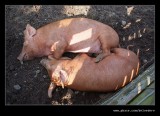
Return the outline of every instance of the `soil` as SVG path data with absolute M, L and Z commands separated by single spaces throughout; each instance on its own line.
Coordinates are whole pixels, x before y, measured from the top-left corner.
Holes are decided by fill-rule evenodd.
M 155 7 L 150 5 L 138 5 L 134 6 L 116 5 L 117 6 L 112 5 L 108 6 L 106 5 L 76 6 L 54 5 L 11 5 L 5 7 L 5 25 L 5 29 L 6 37 L 5 35 L 6 45 L 6 94 L 6 105 L 17 104 L 40 104 L 38 105 L 47 104 L 51 105 L 59 104 L 57 105 L 65 104 L 69 105 L 80 104 L 94 104 L 105 96 L 115 92 L 105 93 L 89 92 L 85 92 L 77 91 L 66 88 L 57 87 L 53 94 L 53 98 L 48 98 L 47 93 L 48 88 L 50 81 L 47 72 L 44 68 L 40 63 L 41 58 L 37 58 L 33 60 L 29 61 L 25 61 L 22 66 L 18 60 L 17 61 L 17 57 L 21 51 L 23 43 L 23 32 L 25 28 L 28 23 L 37 29 L 38 28 L 51 22 L 60 20 L 65 18 L 74 17 L 85 17 L 93 19 L 101 22 L 107 24 L 115 29 L 119 35 L 120 41 L 120 46 L 123 48 L 127 48 L 128 45 L 134 45 L 128 48 L 136 53 L 139 48 L 139 56 L 141 64 L 140 67 L 144 66 L 146 64 L 152 59 L 154 59 L 154 33 Z M 65 53 L 66 56 L 73 56 L 73 54 Z M 143 70 L 148 67 L 143 68 Z

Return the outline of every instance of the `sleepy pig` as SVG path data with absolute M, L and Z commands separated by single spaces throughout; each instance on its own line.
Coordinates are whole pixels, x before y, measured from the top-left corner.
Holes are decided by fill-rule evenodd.
M 35 28 L 28 24 L 27 25 L 25 30 L 24 31 L 24 41 L 22 50 L 20 54 L 16 59 L 20 60 L 22 64 L 24 60 L 30 60 L 36 57 L 49 56 L 58 59 L 61 57 L 64 52 L 83 53 L 97 53 L 99 54 L 94 62 L 98 62 L 108 55 L 110 54 L 110 49 L 119 46 L 119 39 L 118 35 L 114 29 L 107 25 L 97 21 L 91 19 L 83 18 L 68 18 L 70 19 L 66 19 L 50 23 L 36 30 Z
M 53 58 L 51 59 L 43 59 L 39 62 L 47 69 L 51 82 L 50 86 L 48 90 L 48 96 L 52 98 L 52 92 L 56 86 L 62 86 L 62 88 L 67 87 L 75 90 L 84 91 L 89 91 L 106 92 L 113 91 L 118 89 L 124 86 L 132 80 L 138 74 L 139 66 L 139 59 L 137 55 L 133 52 L 129 50 L 121 48 L 113 48 L 110 55 L 106 57 L 101 61 L 98 63 L 94 62 L 95 58 L 92 58 L 85 54 L 81 54 L 76 56 L 73 60 L 69 59 L 70 58 L 66 59 L 62 58 L 58 60 Z

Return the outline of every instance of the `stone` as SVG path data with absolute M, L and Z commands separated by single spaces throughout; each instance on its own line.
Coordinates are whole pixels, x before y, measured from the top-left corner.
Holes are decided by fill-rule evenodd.
M 20 85 L 16 84 L 15 86 L 14 84 L 14 89 L 19 90 L 21 89 Z
M 24 34 L 20 32 L 19 34 L 20 36 Z
M 43 78 L 46 78 L 48 76 L 44 75 L 43 74 Z
M 17 73 L 16 73 L 13 75 L 17 76 Z
M 39 71 L 41 70 L 37 70 L 36 73 L 36 75 L 33 77 L 37 77 L 37 74 L 41 72 Z
M 40 73 L 40 70 L 38 70 L 37 69 L 36 74 Z
M 122 19 L 122 24 L 123 26 L 126 25 L 126 21 L 123 21 Z
M 147 60 L 145 59 L 142 61 L 145 63 L 147 63 Z
M 123 41 L 125 41 L 125 37 L 123 37 Z

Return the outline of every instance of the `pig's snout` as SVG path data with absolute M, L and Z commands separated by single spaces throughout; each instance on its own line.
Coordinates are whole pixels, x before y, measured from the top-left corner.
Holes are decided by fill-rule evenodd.
M 49 61 L 47 59 L 43 59 L 40 61 L 41 62 L 39 63 L 47 69 L 51 68 L 50 67 Z
M 22 65 L 23 63 L 23 59 L 24 55 L 21 53 L 17 58 L 21 63 Z
M 47 59 L 42 59 L 40 62 L 41 65 L 45 66 Z
M 19 55 L 17 58 L 20 62 L 21 61 L 23 60 L 23 57 Z

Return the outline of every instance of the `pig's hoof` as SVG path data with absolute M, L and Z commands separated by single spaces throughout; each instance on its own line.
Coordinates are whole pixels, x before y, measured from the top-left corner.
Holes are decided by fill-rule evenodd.
M 48 59 L 53 60 L 54 59 L 52 55 L 50 55 L 49 54 Z
M 103 58 L 103 56 L 104 55 L 100 54 L 96 57 L 95 62 L 96 63 L 100 62 Z
M 71 60 L 71 58 L 67 57 L 63 57 L 60 59 L 65 60 Z
M 41 65 L 48 69 L 50 68 L 50 66 L 48 62 L 48 59 L 42 59 L 40 62 Z
M 95 61 L 95 63 L 98 63 L 100 60 L 96 58 Z

